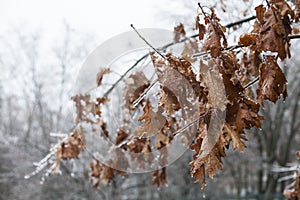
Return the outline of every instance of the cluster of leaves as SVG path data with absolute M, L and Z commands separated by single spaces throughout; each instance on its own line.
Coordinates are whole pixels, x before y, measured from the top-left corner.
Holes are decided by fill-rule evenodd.
M 113 151 L 114 156 L 104 164 L 95 158 L 90 164 L 90 175 L 93 186 L 98 187 L 100 183 L 107 184 L 118 174 L 124 176 L 132 161 L 139 168 L 144 169 L 153 164 L 155 157 L 153 151 L 159 151 L 157 170 L 153 172 L 152 184 L 162 187 L 167 183 L 166 176 L 166 167 L 168 163 L 169 146 L 177 135 L 182 135 L 182 142 L 188 145 L 195 153 L 190 163 L 191 171 L 195 183 L 201 181 L 201 188 L 204 189 L 206 175 L 213 179 L 218 169 L 222 170 L 222 157 L 226 157 L 226 151 L 231 145 L 234 150 L 244 151 L 246 138 L 245 130 L 254 127 L 261 128 L 261 120 L 265 119 L 258 112 L 266 99 L 276 103 L 281 96 L 284 100 L 287 96 L 286 78 L 278 64 L 279 57 L 282 61 L 290 56 L 290 40 L 289 35 L 292 31 L 291 22 L 299 20 L 299 1 L 296 2 L 294 11 L 284 0 L 271 0 L 266 6 L 262 5 L 256 7 L 256 19 L 251 33 L 242 35 L 239 40 L 238 45 L 228 49 L 227 39 L 225 35 L 226 29 L 220 22 L 213 9 L 205 12 L 199 3 L 201 11 L 196 18 L 196 28 L 199 34 L 197 39 L 186 38 L 186 33 L 182 24 L 174 28 L 174 43 L 184 41 L 184 46 L 181 58 L 168 53 L 164 55 L 154 53 L 150 53 L 159 86 L 156 95 L 159 101 L 153 101 L 144 94 L 152 88 L 153 84 L 142 71 L 137 71 L 124 79 L 123 109 L 128 113 L 140 113 L 139 119 L 140 127 L 134 128 L 130 123 L 130 116 L 112 133 L 107 129 L 107 125 L 102 116 L 101 107 L 109 102 L 107 95 L 93 99 L 87 94 L 80 94 L 72 97 L 77 109 L 77 114 L 74 133 L 58 147 L 54 165 L 58 166 L 62 159 L 71 159 L 78 158 L 79 152 L 86 150 L 84 124 L 90 124 L 93 132 L 102 134 L 104 140 L 112 140 L 116 147 Z M 221 127 L 214 127 L 210 122 L 217 113 L 226 113 Z M 101 88 L 103 77 L 110 72 L 109 68 L 99 72 L 96 81 L 97 86 Z M 205 57 L 198 56 L 201 51 L 207 52 Z M 242 51 L 236 52 L 235 48 L 242 48 Z M 258 81 L 256 90 L 252 87 Z M 193 126 L 185 126 L 187 121 Z M 211 135 L 210 130 L 211 128 L 215 133 Z M 115 133 L 116 137 L 111 136 Z
M 203 49 L 210 52 L 211 57 L 206 66 L 201 60 L 200 65 L 200 69 L 218 70 L 223 80 L 227 97 L 225 122 L 217 144 L 206 157 L 201 157 L 201 151 L 206 148 L 203 142 L 207 137 L 207 129 L 208 123 L 205 123 L 205 119 L 201 119 L 202 127 L 204 127 L 198 135 L 195 143 L 191 146 L 196 152 L 194 159 L 190 164 L 192 168 L 191 172 L 194 176 L 195 183 L 202 179 L 202 189 L 205 185 L 205 174 L 208 174 L 212 179 L 216 174 L 216 169 L 222 169 L 221 157 L 226 157 L 225 149 L 227 149 L 232 141 L 232 148 L 244 151 L 245 145 L 244 141 L 246 139 L 244 130 L 255 126 L 260 128 L 263 117 L 258 114 L 259 110 L 265 100 L 269 100 L 275 103 L 282 96 L 284 100 L 287 96 L 286 85 L 287 81 L 284 74 L 277 63 L 278 57 L 282 60 L 290 56 L 289 47 L 289 38 L 288 36 L 291 32 L 290 22 L 294 19 L 294 12 L 285 1 L 270 1 L 267 6 L 259 5 L 256 9 L 257 20 L 254 24 L 253 30 L 250 34 L 246 34 L 241 36 L 238 44 L 244 48 L 244 53 L 242 59 L 238 59 L 235 51 L 224 51 L 227 47 L 227 43 L 224 34 L 224 29 L 212 9 L 210 14 L 203 12 L 205 25 L 199 22 L 200 17 L 197 18 L 197 27 L 199 30 L 199 39 L 205 38 L 203 35 L 207 34 L 203 45 Z M 247 86 L 253 80 L 259 80 L 255 95 Z M 211 88 L 208 88 L 209 94 L 211 93 Z M 213 105 L 212 101 L 207 103 Z

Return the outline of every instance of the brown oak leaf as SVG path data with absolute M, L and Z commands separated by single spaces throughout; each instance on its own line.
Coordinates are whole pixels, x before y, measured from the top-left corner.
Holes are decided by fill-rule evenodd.
M 173 30 L 174 36 L 174 40 L 175 42 L 179 42 L 182 37 L 185 37 L 186 33 L 184 27 L 184 26 L 181 22 L 180 24 L 175 27 L 174 28 L 174 32 Z
M 253 45 L 256 43 L 256 35 L 252 34 L 244 34 L 239 38 L 238 45 L 248 46 Z
M 83 135 L 84 133 L 83 129 L 77 130 L 79 129 L 75 129 L 74 131 L 69 137 L 67 141 L 62 143 L 61 146 L 61 158 L 64 159 L 78 158 L 80 152 L 84 150 L 85 150 L 84 137 Z
M 266 9 L 263 5 L 256 7 L 256 15 L 259 23 L 256 23 L 256 27 L 253 31 L 253 33 L 257 33 L 256 42 L 258 49 L 264 51 L 268 51 L 277 52 L 282 61 L 285 57 L 290 57 L 289 45 L 290 47 L 288 35 L 291 33 L 290 20 L 288 14 L 292 13 L 290 7 L 286 4 L 280 1 L 276 1 L 274 6 Z
M 242 140 L 242 139 L 245 140 L 245 136 L 238 132 L 236 128 L 237 127 L 232 126 L 227 123 L 225 123 L 223 127 L 223 132 L 228 134 L 233 143 L 233 150 L 237 149 L 236 148 L 241 152 L 243 152 L 245 147 L 245 143 Z
M 123 95 L 124 97 L 124 107 L 130 110 L 132 110 L 134 101 L 138 99 L 143 92 L 147 89 L 150 84 L 150 82 L 142 71 L 138 71 L 138 72 L 131 74 L 125 81 L 126 86 L 125 86 Z
M 160 170 L 155 170 L 152 174 L 153 177 L 151 183 L 152 181 L 152 185 L 157 185 L 158 187 L 162 187 L 166 185 L 167 185 L 166 174 L 166 169 L 165 167 Z
M 199 52 L 198 46 L 198 42 L 195 40 L 189 40 L 189 41 L 184 43 L 184 45 L 183 50 L 181 54 L 182 58 L 186 60 L 191 63 L 194 63 L 197 59 L 192 57 L 194 54 Z
M 197 15 L 196 20 L 196 30 L 198 30 L 198 34 L 199 40 L 203 40 L 204 36 L 206 32 L 206 30 L 205 25 L 204 25 L 200 23 L 200 19 L 199 15 Z
M 213 24 L 210 23 L 208 26 L 208 31 L 207 29 L 208 35 L 208 36 L 203 46 L 203 49 L 206 51 L 210 50 L 210 53 L 212 57 L 216 57 L 220 55 L 222 48 L 221 41 L 221 37 L 218 32 L 215 28 Z M 225 36 L 224 37 L 225 39 Z
M 115 145 L 119 145 L 120 144 L 126 140 L 128 138 L 129 134 L 125 132 L 127 131 L 124 130 L 124 128 L 120 128 L 118 132 L 117 136 L 115 140 Z
M 166 118 L 162 115 L 163 110 L 162 107 L 158 107 L 158 108 L 157 112 L 153 111 L 153 108 L 149 100 L 147 100 L 146 104 L 143 109 L 144 113 L 142 116 L 140 116 L 138 120 L 140 121 L 144 121 L 144 125 L 143 123 L 135 132 L 135 135 L 139 137 L 141 137 L 145 135 L 147 137 L 154 135 L 161 131 L 164 126 L 166 122 Z
M 284 100 L 288 96 L 287 91 L 287 81 L 285 75 L 280 68 L 277 63 L 274 56 L 267 56 L 266 58 L 266 62 L 263 62 L 260 66 L 260 78 L 258 84 L 257 91 L 256 89 L 257 95 L 257 100 L 262 106 L 264 101 L 265 100 L 269 100 L 273 102 L 274 103 L 282 96 Z
M 179 110 L 180 109 L 180 105 L 176 96 L 168 87 L 163 86 L 161 89 L 160 96 L 160 106 L 164 107 L 164 108 L 167 112 L 167 113 L 171 115 L 175 113 L 174 112 Z
M 99 87 L 101 85 L 103 78 L 104 75 L 110 73 L 111 72 L 109 68 L 104 68 L 106 69 L 102 69 L 97 75 L 97 86 Z

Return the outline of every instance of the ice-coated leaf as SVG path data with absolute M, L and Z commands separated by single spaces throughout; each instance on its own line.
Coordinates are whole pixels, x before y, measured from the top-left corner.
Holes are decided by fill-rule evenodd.
M 278 102 L 277 101 L 281 96 L 281 94 L 284 100 L 288 95 L 287 92 L 287 81 L 285 75 L 280 68 L 277 63 L 274 56 L 267 56 L 266 58 L 266 62 L 263 62 L 260 66 L 260 77 L 258 85 L 256 92 L 257 92 L 257 100 L 262 106 L 264 101 L 265 100 L 269 100 L 273 102 L 274 103 Z

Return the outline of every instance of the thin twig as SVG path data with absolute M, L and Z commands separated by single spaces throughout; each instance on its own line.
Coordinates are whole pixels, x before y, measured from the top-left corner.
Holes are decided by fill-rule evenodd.
M 289 35 L 289 39 L 299 39 L 300 38 L 300 34 L 295 34 L 297 35 Z
M 147 53 L 134 63 L 125 73 L 121 75 L 119 79 L 108 89 L 104 95 L 104 97 L 107 97 L 117 85 L 129 72 L 133 69 L 143 60 L 148 57 L 149 53 Z
M 147 53 L 138 60 L 121 76 L 108 90 L 104 95 L 104 97 L 107 97 L 121 80 L 133 69 L 143 60 L 150 54 Z M 183 39 L 178 42 L 173 42 L 165 45 L 159 48 L 156 49 L 161 50 L 162 50 L 167 48 L 176 44 L 182 43 L 190 39 L 190 38 L 194 38 L 198 37 L 198 34 L 194 34 L 196 35 L 192 35 Z M 225 25 L 226 28 L 230 28 L 236 25 L 238 25 L 252 20 L 256 18 L 256 16 L 252 16 L 247 18 Z M 292 39 L 298 39 L 300 38 L 300 34 L 296 35 L 289 35 L 289 38 Z M 197 54 L 199 54 L 198 56 L 208 55 L 209 54 L 209 50 L 208 52 L 202 52 Z M 223 50 L 228 50 L 233 47 L 238 48 L 242 47 L 243 46 L 236 45 L 234 46 L 232 46 L 225 49 Z M 196 54 L 192 56 L 194 57 Z
M 248 88 L 254 84 L 258 81 L 259 81 L 259 77 L 258 77 L 255 79 L 254 80 L 243 87 L 244 90 Z
M 173 135 L 174 136 L 178 135 L 179 134 L 194 124 L 199 120 L 204 117 L 212 111 L 212 109 L 210 109 L 205 112 L 201 114 L 195 119 L 180 129 L 174 132 Z
M 107 97 L 113 90 L 120 81 L 133 69 L 143 60 L 150 54 L 147 53 L 138 60 L 122 75 L 108 90 L 104 95 L 104 97 Z M 195 35 L 192 35 L 183 39 L 178 42 L 172 42 L 163 46 L 159 48 L 156 49 L 160 50 L 167 49 L 167 48 L 176 44 L 182 43 L 192 38 L 194 38 L 198 37 L 198 34 L 193 34 Z M 236 22 L 225 25 L 226 28 L 230 28 L 236 25 L 238 25 L 252 20 L 256 18 L 255 16 L 253 16 L 237 21 Z
M 201 10 L 201 11 L 206 18 L 207 18 L 207 16 L 203 9 L 203 8 L 199 2 L 198 5 Z
M 136 29 L 133 25 L 132 23 L 131 26 L 133 29 L 144 42 L 150 47 L 158 54 L 163 58 L 166 60 L 166 57 L 162 54 L 148 42 Z
M 210 54 L 210 50 L 208 51 L 203 51 L 195 54 L 191 57 L 194 58 L 204 56 Z M 235 45 L 222 49 L 222 51 L 225 51 L 239 48 L 246 47 L 243 45 Z M 300 34 L 296 34 L 298 35 L 290 35 L 288 36 L 290 40 L 291 39 L 298 39 L 300 38 Z
M 237 25 L 247 22 L 251 21 L 257 18 L 255 17 L 257 16 L 251 16 L 249 17 L 244 19 L 225 25 L 226 28 L 230 28 Z M 165 49 L 176 44 L 178 44 L 186 41 L 192 38 L 194 38 L 198 37 L 198 34 L 195 34 L 188 37 L 185 37 L 185 38 L 177 42 L 172 42 L 163 46 L 161 48 L 157 48 L 160 49 L 158 50 Z
M 252 20 L 256 19 L 256 16 L 251 16 L 249 17 L 244 19 L 231 23 L 228 24 L 224 27 L 229 28 L 234 27 L 234 26 L 242 24 L 246 22 L 252 21 Z
M 199 57 L 210 54 L 210 50 L 208 51 L 203 51 L 195 54 L 191 57 L 194 58 Z M 234 46 L 230 46 L 226 48 L 222 49 L 222 51 L 232 50 L 235 49 L 240 48 L 245 46 L 242 45 L 232 45 Z

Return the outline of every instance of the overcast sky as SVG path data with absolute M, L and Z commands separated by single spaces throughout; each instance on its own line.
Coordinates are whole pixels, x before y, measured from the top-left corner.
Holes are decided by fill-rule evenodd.
M 99 0 L 53 0 L 49 1 L 39 0 L 0 0 L 0 35 L 4 34 L 12 27 L 26 27 L 42 29 L 43 35 L 45 32 L 50 35 L 54 36 L 60 32 L 58 30 L 62 29 L 62 22 L 65 21 L 77 30 L 88 32 L 94 34 L 99 42 L 106 40 L 112 36 L 131 29 L 129 24 L 133 23 L 137 28 L 163 28 L 167 22 L 159 19 L 162 17 L 157 15 L 169 7 L 167 0 L 112 0 L 101 1 Z M 192 3 L 194 0 L 187 0 Z M 168 29 L 172 27 L 164 27 Z

